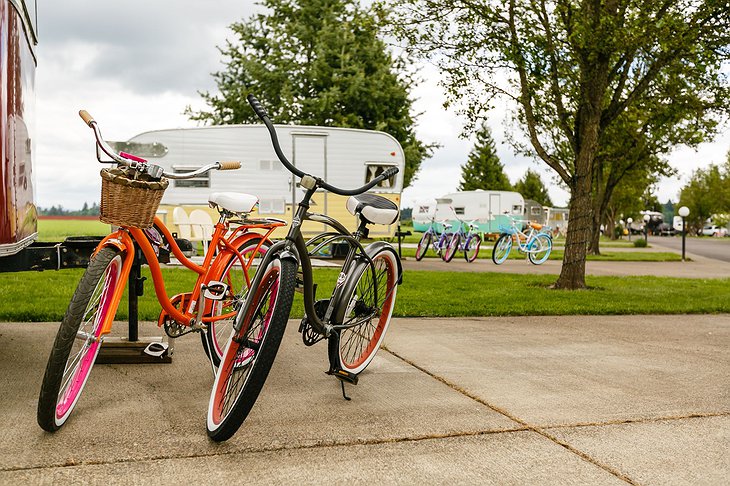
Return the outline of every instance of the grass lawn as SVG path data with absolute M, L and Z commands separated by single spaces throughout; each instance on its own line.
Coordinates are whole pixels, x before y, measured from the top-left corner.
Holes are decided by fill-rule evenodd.
M 80 219 L 76 220 L 70 219 L 38 219 L 38 227 L 39 241 L 62 241 L 69 236 L 104 236 L 110 233 L 110 225 L 102 222 L 97 219 Z
M 520 275 L 514 274 L 408 271 L 404 277 L 404 283 L 399 289 L 394 315 L 428 317 L 597 314 L 648 314 L 711 313 L 730 312 L 730 279 L 690 279 L 655 277 L 586 277 L 590 290 L 570 292 L 549 289 L 556 277 L 548 275 Z M 0 288 L 4 297 L 0 302 L 0 321 L 60 321 L 83 270 L 78 269 L 55 272 L 27 272 L 0 274 Z M 182 269 L 170 268 L 164 270 L 168 295 L 187 290 L 193 285 L 192 273 Z M 160 309 L 149 278 L 143 295 L 140 299 L 140 317 L 144 320 L 156 320 Z M 320 283 L 319 296 L 324 297 L 333 286 L 338 273 L 337 269 L 316 269 L 315 280 Z M 297 292 L 291 317 L 300 317 L 303 313 L 302 297 Z M 127 316 L 126 298 L 122 302 L 116 318 L 124 320 Z M 149 277 L 146 267 L 143 272 Z

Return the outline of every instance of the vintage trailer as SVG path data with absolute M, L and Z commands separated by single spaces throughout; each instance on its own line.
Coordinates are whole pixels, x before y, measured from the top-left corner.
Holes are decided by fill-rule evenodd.
M 511 219 L 522 219 L 525 205 L 523 197 L 518 192 L 505 191 L 473 190 L 450 193 L 436 199 L 437 203 L 434 217 L 437 222 L 447 221 L 453 225 L 458 223 L 457 218 L 466 222 L 475 221 L 481 233 L 498 233 L 501 227 L 509 226 Z
M 168 170 L 191 171 L 211 161 L 239 160 L 243 167 L 235 172 L 213 172 L 194 179 L 172 181 L 165 193 L 160 208 L 162 214 L 167 215 L 166 223 L 173 224 L 171 217 L 174 207 L 182 207 L 188 211 L 206 207 L 208 193 L 220 191 L 234 191 L 250 193 L 259 197 L 259 215 L 290 220 L 293 214 L 292 207 L 297 204 L 304 192 L 294 182 L 293 176 L 281 164 L 274 153 L 268 133 L 263 125 L 225 125 L 205 127 L 159 130 L 142 133 L 125 142 L 114 143 L 117 149 L 139 155 Z M 383 132 L 355 129 L 308 126 L 276 126 L 283 149 L 295 165 L 304 171 L 323 178 L 335 186 L 346 188 L 360 187 L 390 167 L 397 166 L 401 172 L 369 191 L 388 198 L 400 206 L 405 161 L 403 150 L 395 138 Z M 345 197 L 323 192 L 314 196 L 311 211 L 326 214 L 340 221 L 354 231 L 356 227 L 356 220 L 345 208 Z M 393 236 L 397 223 L 387 227 L 376 225 L 371 226 L 371 236 Z M 323 224 L 309 221 L 304 226 L 305 233 L 312 234 L 326 229 Z M 285 230 L 281 229 L 275 236 L 280 236 Z M 210 209 L 211 217 L 218 215 Z
M 540 224 L 545 225 L 547 224 L 550 210 L 550 208 L 544 206 L 538 202 L 534 200 L 529 199 L 525 199 L 524 219 L 530 221 Z
M 33 175 L 34 139 L 34 85 L 36 65 L 35 50 L 37 42 L 36 31 L 36 0 L 0 0 L 0 107 L 0 224 L 0 257 L 15 255 L 35 241 L 37 234 L 37 213 L 34 201 Z
M 428 229 L 436 210 L 436 199 L 424 199 L 424 200 L 415 201 L 412 213 L 412 220 L 414 231 L 424 232 Z

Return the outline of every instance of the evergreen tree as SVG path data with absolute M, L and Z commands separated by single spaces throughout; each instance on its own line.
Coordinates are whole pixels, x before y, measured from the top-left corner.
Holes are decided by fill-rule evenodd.
M 544 206 L 552 207 L 553 205 L 549 195 L 548 190 L 542 181 L 538 173 L 528 169 L 523 178 L 516 183 L 514 187 L 515 191 L 520 193 L 525 199 L 530 199 L 536 201 Z
M 503 166 L 497 155 L 495 144 L 488 126 L 485 121 L 476 135 L 476 142 L 468 157 L 466 165 L 461 166 L 462 178 L 458 189 L 462 191 L 481 189 L 488 190 L 512 190 L 512 186 L 503 170 Z
M 395 59 L 378 36 L 380 30 L 379 17 L 370 9 L 361 8 L 357 0 L 262 0 L 263 12 L 231 26 L 236 38 L 220 50 L 224 57 L 225 70 L 213 74 L 220 94 L 200 93 L 211 111 L 193 112 L 189 107 L 187 113 L 192 119 L 217 124 L 254 123 L 258 120 L 246 101 L 247 92 L 254 93 L 262 102 L 275 122 L 381 130 L 394 136 L 404 149 L 406 164 L 404 176 L 404 187 L 410 184 L 424 159 L 430 155 L 432 148 L 416 138 L 409 90 L 415 81 L 402 59 Z

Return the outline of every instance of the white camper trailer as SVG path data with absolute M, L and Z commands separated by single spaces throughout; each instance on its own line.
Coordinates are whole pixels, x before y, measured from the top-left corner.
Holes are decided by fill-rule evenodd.
M 447 194 L 437 199 L 435 218 L 436 222 L 447 221 L 454 225 L 458 224 L 457 217 L 463 221 L 475 221 L 479 227 L 479 231 L 485 233 L 498 233 L 501 226 L 505 227 L 510 225 L 510 218 L 523 218 L 524 204 L 524 199 L 519 193 L 510 191 L 498 191 L 477 190 L 473 191 L 464 191 Z
M 211 161 L 241 160 L 242 168 L 235 171 L 213 171 L 203 176 L 186 180 L 172 180 L 164 195 L 160 208 L 162 214 L 171 215 L 174 207 L 182 207 L 187 210 L 206 207 L 209 192 L 235 191 L 253 194 L 259 197 L 259 215 L 275 217 L 291 221 L 293 208 L 304 193 L 295 183 L 293 175 L 284 168 L 275 155 L 268 132 L 263 125 L 225 125 L 221 126 L 150 131 L 137 135 L 127 142 L 117 143 L 115 148 L 143 157 L 167 170 L 192 171 Z M 369 191 L 384 196 L 400 206 L 405 161 L 403 151 L 396 139 L 386 133 L 366 130 L 309 126 L 276 126 L 282 148 L 295 166 L 336 186 L 349 189 L 360 187 L 392 166 L 398 167 L 400 172 Z M 338 220 L 354 231 L 356 227 L 356 218 L 347 212 L 345 205 L 346 197 L 324 192 L 314 195 L 311 211 L 326 214 Z M 388 226 L 372 225 L 370 236 L 392 236 L 396 228 L 396 224 Z M 324 224 L 309 221 L 303 227 L 305 233 L 312 234 L 326 229 Z M 211 208 L 210 213 L 214 219 L 218 216 Z M 283 228 L 275 236 L 282 237 Z M 166 222 L 172 224 L 170 216 Z
M 427 199 L 416 201 L 414 204 L 412 215 L 412 219 L 414 231 L 425 232 L 430 225 L 435 213 L 437 204 L 435 199 Z

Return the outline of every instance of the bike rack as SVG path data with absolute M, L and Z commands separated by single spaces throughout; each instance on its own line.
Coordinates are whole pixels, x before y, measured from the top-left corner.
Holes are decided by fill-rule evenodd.
M 146 278 L 141 276 L 142 256 L 141 249 L 136 248 L 136 253 L 130 272 L 128 280 L 128 312 L 129 318 L 127 339 L 113 337 L 105 338 L 96 360 L 99 364 L 137 364 L 172 363 L 171 346 L 160 356 L 150 356 L 143 351 L 153 342 L 162 342 L 162 337 L 156 338 L 139 338 L 138 297 L 144 295 L 144 282 Z

